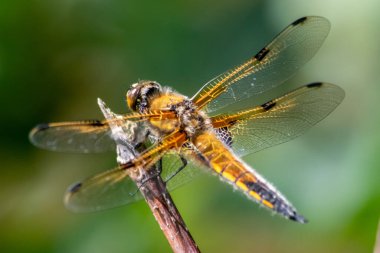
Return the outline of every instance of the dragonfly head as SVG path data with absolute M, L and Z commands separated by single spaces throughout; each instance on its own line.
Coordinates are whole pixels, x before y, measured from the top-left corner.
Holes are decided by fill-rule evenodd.
M 160 84 L 154 81 L 140 81 L 137 83 L 133 84 L 129 91 L 127 93 L 126 97 L 127 103 L 129 107 L 132 111 L 136 111 L 142 113 L 146 111 L 149 107 L 150 100 L 154 97 L 158 95 L 162 92 L 162 89 Z

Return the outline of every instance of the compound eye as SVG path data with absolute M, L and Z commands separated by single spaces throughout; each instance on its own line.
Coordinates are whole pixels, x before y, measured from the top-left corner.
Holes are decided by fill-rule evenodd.
M 141 97 L 139 95 L 140 91 L 141 90 L 135 87 L 132 87 L 127 93 L 127 102 L 128 106 L 131 110 L 136 111 L 137 107 L 137 103 L 140 103 L 141 101 Z
M 133 109 L 136 109 L 141 103 L 141 99 L 142 98 L 138 97 L 135 102 L 135 108 Z
M 154 81 L 151 81 L 149 84 L 148 88 L 145 93 L 146 97 L 151 97 L 161 92 L 161 85 L 158 83 Z
M 153 86 L 151 87 L 147 90 L 145 94 L 147 98 L 150 98 L 159 93 L 160 91 L 158 88 L 158 87 Z

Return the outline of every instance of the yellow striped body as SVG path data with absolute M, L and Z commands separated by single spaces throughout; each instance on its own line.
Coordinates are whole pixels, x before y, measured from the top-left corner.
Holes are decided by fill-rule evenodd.
M 207 131 L 194 137 L 193 142 L 199 153 L 204 163 L 211 168 L 223 178 L 243 192 L 250 198 L 270 209 L 294 220 L 303 221 L 303 217 L 299 216 L 293 206 L 269 183 L 261 176 L 231 152 L 229 148 L 222 142 L 218 138 L 212 131 Z

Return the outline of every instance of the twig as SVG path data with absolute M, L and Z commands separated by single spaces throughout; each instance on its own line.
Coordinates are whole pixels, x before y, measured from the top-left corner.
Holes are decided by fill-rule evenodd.
M 149 206 L 155 218 L 159 224 L 170 245 L 174 252 L 200 252 L 180 214 L 166 188 L 165 184 L 160 176 L 161 175 L 154 175 L 156 170 L 149 170 L 147 176 L 149 179 L 139 188 Z
M 377 234 L 376 236 L 376 240 L 374 249 L 374 253 L 380 253 L 380 221 L 379 221 Z
M 151 210 L 155 218 L 168 241 L 174 253 L 187 252 L 200 252 L 172 199 L 166 188 L 165 184 L 155 168 L 150 168 L 149 170 L 141 169 L 135 173 L 129 173 L 130 178 L 135 182 Z M 117 125 L 117 120 L 112 120 L 110 124 L 112 135 L 117 145 L 117 160 L 119 164 L 124 164 L 138 156 L 138 152 L 133 145 L 135 140 L 139 138 L 139 131 L 137 131 L 138 126 L 133 122 L 125 122 L 124 126 Z M 98 99 L 98 104 L 106 119 L 116 119 L 121 116 L 112 112 L 105 104 L 102 100 Z

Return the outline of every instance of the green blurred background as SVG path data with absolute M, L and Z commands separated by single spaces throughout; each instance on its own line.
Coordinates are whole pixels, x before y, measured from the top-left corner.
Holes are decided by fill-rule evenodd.
M 81 155 L 55 153 L 37 149 L 28 142 L 27 133 L 36 124 L 42 122 L 102 118 L 95 100 L 100 97 L 117 112 L 126 112 L 124 97 L 130 84 L 140 79 L 152 79 L 190 96 L 209 79 L 254 54 L 282 29 L 297 18 L 307 15 L 320 15 L 329 19 L 333 25 L 330 34 L 320 52 L 282 89 L 287 90 L 312 81 L 326 81 L 340 85 L 346 92 L 346 99 L 330 116 L 300 138 L 250 156 L 245 159 L 279 188 L 309 220 L 309 224 L 303 225 L 288 221 L 259 207 L 215 177 L 200 178 L 173 192 L 173 197 L 202 252 L 373 252 L 380 209 L 379 165 L 380 135 L 378 131 L 379 122 L 380 65 L 380 1 L 374 0 L 359 1 L 354 0 L 282 1 L 237 0 L 199 1 L 63 0 L 59 1 L 39 0 L 2 0 L 0 4 L 0 90 L 1 116 L 0 147 L 1 163 L 0 192 L 0 252 L 78 252 L 82 253 L 113 252 L 169 252 L 170 248 L 149 210 L 144 202 L 98 213 L 77 215 L 67 211 L 62 204 L 62 197 L 67 185 L 98 172 L 115 166 L 115 154 Z

